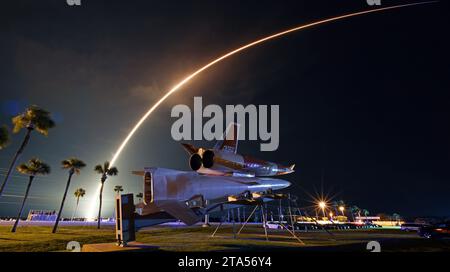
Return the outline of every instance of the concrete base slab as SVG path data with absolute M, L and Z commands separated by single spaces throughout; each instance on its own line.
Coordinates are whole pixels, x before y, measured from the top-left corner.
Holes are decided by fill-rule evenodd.
M 82 252 L 120 252 L 141 251 L 154 251 L 159 249 L 157 248 L 159 247 L 150 245 L 137 242 L 132 242 L 128 243 L 128 245 L 123 247 L 119 246 L 115 243 L 110 243 L 90 244 L 86 244 L 82 246 Z

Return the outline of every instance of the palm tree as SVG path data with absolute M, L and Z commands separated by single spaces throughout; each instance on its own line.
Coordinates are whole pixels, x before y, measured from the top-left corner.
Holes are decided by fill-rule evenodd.
M 355 205 L 352 205 L 354 206 L 350 206 L 352 207 L 350 208 L 353 221 L 355 221 L 355 214 L 357 214 L 360 218 L 360 211 L 361 211 L 359 207 Z
M 362 209 L 361 213 L 366 217 L 369 215 L 369 211 L 366 209 Z
M 49 112 L 35 105 L 32 105 L 23 113 L 13 118 L 12 122 L 14 126 L 13 131 L 14 133 L 18 133 L 22 128 L 26 128 L 27 131 L 24 139 L 21 145 L 15 154 L 2 184 L 0 188 L 0 198 L 2 194 L 7 183 L 11 173 L 18 159 L 29 142 L 32 130 L 35 130 L 41 134 L 47 136 L 49 129 L 54 127 L 55 125 L 54 121 L 51 118 Z
M 369 211 L 366 209 L 362 209 L 361 212 L 364 216 L 365 217 L 365 221 L 367 221 L 367 216 L 369 216 Z
M 60 208 L 53 228 L 52 233 L 56 233 L 57 228 L 60 220 L 64 205 L 67 194 L 70 184 L 72 176 L 75 174 L 79 175 L 82 168 L 86 166 L 86 164 L 82 161 L 76 158 L 72 157 L 61 162 L 62 166 L 63 169 L 67 169 L 69 170 L 69 174 L 64 193 Z
M 95 166 L 94 171 L 95 171 L 99 174 L 101 174 L 101 186 L 99 196 L 99 209 L 97 221 L 98 221 L 98 229 L 100 229 L 101 218 L 102 200 L 102 195 L 105 181 L 106 181 L 108 176 L 116 176 L 118 173 L 118 169 L 115 167 L 110 167 L 110 164 L 107 160 L 103 165 L 103 167 L 100 163 L 99 165 Z
M 396 222 L 397 227 L 400 223 L 401 217 L 398 213 L 394 213 L 392 216 L 392 217 Z
M 142 202 L 143 197 L 143 193 L 141 193 L 143 192 L 139 193 L 135 196 L 138 198 L 139 202 Z
M 17 169 L 21 174 L 27 175 L 29 176 L 29 180 L 28 184 L 22 204 L 15 222 L 11 232 L 16 232 L 17 227 L 23 211 L 25 203 L 28 197 L 29 192 L 33 181 L 36 175 L 46 175 L 50 173 L 50 166 L 36 158 L 32 158 L 27 164 L 24 163 L 18 166 Z
M 85 189 L 81 188 L 78 188 L 74 193 L 74 195 L 76 199 L 76 207 L 73 213 L 71 221 L 72 220 L 73 222 L 73 219 L 77 211 L 79 204 L 80 198 L 84 197 L 84 196 L 86 193 Z
M 3 125 L 5 126 L 0 127 L 0 149 L 2 149 L 6 147 L 9 144 L 10 140 L 9 134 L 7 126 Z
M 114 190 L 119 196 L 120 192 L 121 192 L 125 191 L 123 190 L 123 186 L 119 185 L 116 185 L 114 188 Z

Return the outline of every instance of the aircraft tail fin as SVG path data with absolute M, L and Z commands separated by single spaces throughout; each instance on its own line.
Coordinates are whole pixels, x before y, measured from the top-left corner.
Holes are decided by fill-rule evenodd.
M 237 153 L 239 129 L 240 124 L 232 122 L 234 123 L 230 123 L 224 133 L 223 138 L 222 140 L 217 141 L 214 147 L 214 149 L 221 150 L 233 153 Z

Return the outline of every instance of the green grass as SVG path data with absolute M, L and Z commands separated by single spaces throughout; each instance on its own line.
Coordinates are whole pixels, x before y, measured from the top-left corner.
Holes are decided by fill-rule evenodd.
M 65 250 L 68 242 L 73 241 L 77 241 L 81 244 L 88 243 L 99 243 L 114 242 L 114 229 L 103 227 L 105 228 L 98 230 L 94 227 L 60 227 L 55 235 L 51 233 L 52 227 L 27 226 L 19 227 L 16 233 L 10 233 L 11 226 L 0 226 L 0 251 L 5 252 L 37 252 L 60 251 Z
M 267 251 L 282 250 L 309 251 L 313 250 L 344 251 L 365 251 L 366 243 L 373 240 L 381 242 L 382 251 L 450 251 L 450 240 L 444 240 L 434 241 L 421 238 L 414 233 L 404 233 L 398 230 L 359 230 L 333 231 L 332 236 L 322 231 L 296 233 L 301 240 L 305 242 L 306 246 L 301 244 L 285 231 L 271 230 L 269 234 L 270 241 L 265 240 L 263 228 L 252 226 L 247 228 L 234 240 L 231 226 L 222 227 L 217 233 L 215 237 L 210 237 L 215 228 L 204 228 L 197 226 L 175 228 L 161 227 L 148 228 L 137 233 L 137 241 L 143 243 L 151 245 L 153 250 L 168 251 L 198 251 L 202 252 L 209 251 Z M 114 231 L 112 227 L 103 227 L 100 231 L 93 227 L 61 227 L 56 235 L 51 233 L 51 227 L 45 227 L 29 226 L 19 227 L 16 233 L 10 233 L 10 226 L 0 226 L 0 251 L 42 252 L 55 251 L 64 251 L 68 242 L 77 241 L 81 244 L 111 243 L 115 241 L 114 236 Z

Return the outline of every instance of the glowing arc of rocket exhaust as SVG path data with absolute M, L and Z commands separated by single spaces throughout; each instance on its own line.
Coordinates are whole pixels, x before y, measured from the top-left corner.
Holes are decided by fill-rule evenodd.
M 411 6 L 434 3 L 439 1 L 428 1 L 426 2 L 421 2 L 408 4 L 398 5 L 387 7 L 352 13 L 330 18 L 303 25 L 280 32 L 260 39 L 240 47 L 212 61 L 194 72 L 176 85 L 154 104 L 136 124 L 118 148 L 111 161 L 111 165 L 113 165 L 129 141 L 142 124 L 154 110 L 172 94 L 178 90 L 192 79 L 202 72 L 214 65 L 231 56 L 236 54 L 241 51 L 259 44 L 296 31 L 315 26 L 334 21 L 366 14 L 378 12 Z
M 326 19 L 306 24 L 277 33 L 260 39 L 240 47 L 223 55 L 207 64 L 185 78 L 171 89 L 150 108 L 139 120 L 123 141 L 119 147 L 111 160 L 111 165 L 114 165 L 119 156 L 129 141 L 135 133 L 152 112 L 172 94 L 178 90 L 192 79 L 205 70 L 227 58 L 249 48 L 262 43 L 296 31 L 331 22 L 351 17 L 394 9 L 412 6 L 435 3 L 440 1 L 427 1 L 425 2 L 420 2 L 408 4 L 398 5 L 380 8 L 352 13 Z M 88 213 L 90 214 L 89 218 L 94 218 L 93 214 L 95 213 L 96 198 L 91 203 Z M 99 192 L 100 184 L 99 185 L 94 196 L 98 196 Z

